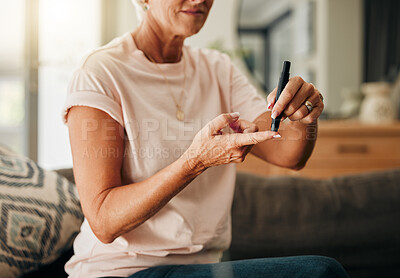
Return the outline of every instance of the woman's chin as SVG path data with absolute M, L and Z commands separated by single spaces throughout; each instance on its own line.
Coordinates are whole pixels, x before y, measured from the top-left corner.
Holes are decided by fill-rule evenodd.
M 185 33 L 189 36 L 195 35 L 196 34 L 201 30 L 204 25 L 204 23 L 195 23 L 193 24 L 188 25 L 190 24 L 184 25 L 188 27 L 185 28 Z
M 185 38 L 190 37 L 198 33 L 201 29 L 202 28 L 185 28 L 185 30 L 181 30 L 176 33 L 180 34 L 180 36 L 185 37 Z
M 182 17 L 180 21 L 179 19 L 179 24 L 174 25 L 177 26 L 182 26 L 183 28 L 180 33 L 184 34 L 188 37 L 196 34 L 201 30 L 205 23 L 205 20 L 204 20 L 199 17 L 192 16 L 188 16 L 182 20 L 183 19 Z

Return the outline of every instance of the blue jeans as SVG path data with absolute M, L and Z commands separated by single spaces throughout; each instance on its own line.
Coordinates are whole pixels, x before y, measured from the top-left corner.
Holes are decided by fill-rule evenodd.
M 286 277 L 291 278 L 300 277 L 311 278 L 309 277 L 344 278 L 349 278 L 342 265 L 332 258 L 320 256 L 297 256 L 293 257 L 269 258 L 232 261 L 212 264 L 169 265 L 157 266 L 138 272 L 128 278 L 158 278 L 162 277 L 177 278 L 206 278 L 224 278 L 243 277 L 247 278 L 258 277 L 275 277 L 279 278 Z

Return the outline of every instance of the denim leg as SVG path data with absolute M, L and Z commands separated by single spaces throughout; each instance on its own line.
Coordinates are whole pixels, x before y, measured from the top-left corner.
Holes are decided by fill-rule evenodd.
M 269 258 L 242 260 L 212 264 L 169 265 L 152 267 L 134 274 L 129 278 L 157 278 L 161 277 L 176 278 L 233 278 L 273 277 L 282 278 L 294 278 L 298 277 L 311 278 L 311 277 L 320 278 L 324 277 L 329 278 L 349 278 L 343 267 L 335 260 L 331 258 L 322 256 L 297 256 L 293 257 Z

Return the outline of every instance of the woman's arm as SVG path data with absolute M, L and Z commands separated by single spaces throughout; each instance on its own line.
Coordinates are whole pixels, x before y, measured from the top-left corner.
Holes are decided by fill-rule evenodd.
M 209 167 L 235 162 L 242 162 L 246 154 L 244 146 L 258 143 L 272 138 L 275 133 L 269 132 L 255 132 L 255 126 L 249 128 L 245 134 L 221 134 L 220 130 L 231 123 L 237 121 L 239 116 L 235 114 L 223 114 L 216 118 L 204 127 L 196 136 L 191 145 L 184 155 L 168 166 L 147 179 L 140 182 L 125 185 L 121 184 L 121 168 L 123 159 L 124 147 L 123 128 L 105 112 L 93 108 L 76 106 L 70 109 L 68 116 L 68 123 L 73 160 L 75 181 L 79 192 L 83 212 L 97 238 L 104 243 L 110 243 L 119 236 L 137 227 L 156 213 L 173 197 L 190 183 L 197 176 Z
M 254 122 L 258 127 L 260 131 L 266 130 L 270 130 L 271 124 L 271 113 L 277 116 L 283 113 L 283 117 L 290 119 L 282 122 L 279 132 L 282 136 L 281 140 L 268 141 L 255 145 L 252 149 L 252 153 L 266 161 L 275 165 L 297 170 L 302 169 L 311 155 L 313 149 L 317 138 L 318 122 L 318 118 L 322 112 L 324 107 L 321 95 L 314 85 L 306 82 L 299 77 L 294 77 L 289 80 L 277 103 L 275 103 L 276 89 L 268 96 L 268 102 L 273 109 L 269 112 L 263 114 L 257 118 Z M 311 113 L 304 104 L 307 101 L 311 101 L 313 108 Z

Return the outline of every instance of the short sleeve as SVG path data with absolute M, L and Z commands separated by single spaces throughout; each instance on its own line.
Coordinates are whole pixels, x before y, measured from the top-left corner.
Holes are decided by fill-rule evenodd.
M 69 85 L 66 99 L 62 111 L 62 119 L 65 125 L 67 122 L 67 117 L 70 108 L 74 106 L 85 106 L 95 108 L 105 112 L 108 114 L 122 126 L 124 126 L 123 114 L 120 102 L 118 96 L 114 95 L 112 91 L 106 86 L 103 80 L 94 74 L 83 69 L 76 71 Z
M 250 84 L 246 76 L 232 63 L 231 78 L 231 108 L 233 112 L 238 112 L 241 114 L 241 118 L 253 122 L 262 114 L 268 111 L 266 99 L 259 94 L 254 86 Z

